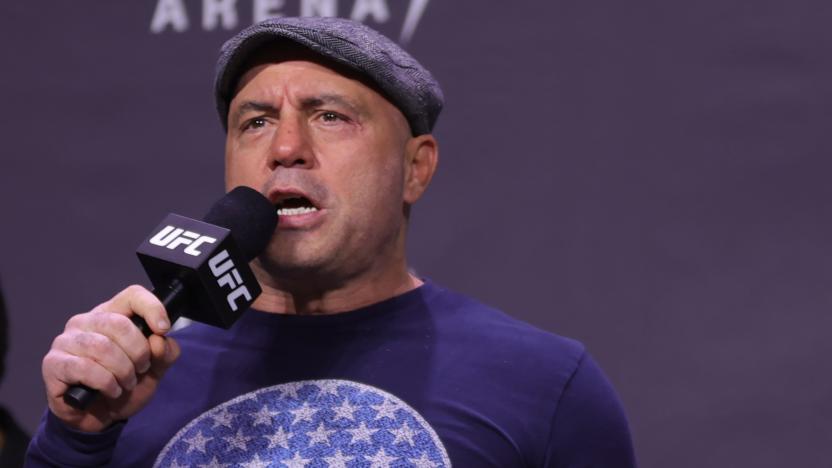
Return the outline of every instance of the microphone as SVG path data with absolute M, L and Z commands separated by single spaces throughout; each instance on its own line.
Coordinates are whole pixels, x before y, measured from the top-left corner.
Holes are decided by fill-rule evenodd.
M 164 305 L 172 325 L 180 316 L 221 328 L 228 329 L 262 292 L 248 264 L 265 249 L 277 225 L 277 216 L 275 206 L 259 192 L 249 187 L 240 186 L 232 190 L 214 204 L 202 221 L 170 213 L 137 250 L 137 254 L 154 287 L 152 292 Z M 82 411 L 96 398 L 98 391 L 81 384 L 70 387 L 63 396 L 64 403 Z M 129 318 L 141 330 L 146 338 L 153 333 L 142 317 L 135 315 Z

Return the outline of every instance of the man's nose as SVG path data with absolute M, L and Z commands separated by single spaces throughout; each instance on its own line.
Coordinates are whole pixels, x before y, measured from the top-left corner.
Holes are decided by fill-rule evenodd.
M 311 168 L 314 164 L 314 158 L 312 154 L 307 130 L 300 118 L 293 118 L 282 118 L 279 123 L 277 129 L 272 138 L 270 150 L 269 169 L 274 170 L 278 167 L 291 168 Z

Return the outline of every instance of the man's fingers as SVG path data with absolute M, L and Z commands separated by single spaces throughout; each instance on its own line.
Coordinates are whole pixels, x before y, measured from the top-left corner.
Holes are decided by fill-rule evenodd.
M 168 366 L 172 365 L 179 357 L 181 353 L 181 349 L 179 346 L 177 341 L 172 338 L 166 338 L 167 347 L 165 356 L 164 361 Z
M 76 315 L 69 320 L 65 331 L 61 336 L 68 335 L 63 341 L 54 343 L 57 345 L 72 346 L 59 348 L 72 353 L 87 356 L 90 352 L 78 349 L 79 343 L 69 343 L 73 339 L 82 339 L 93 340 L 82 333 L 86 332 L 104 336 L 118 346 L 134 365 L 136 372 L 141 373 L 146 371 L 150 365 L 150 351 L 147 340 L 139 330 L 130 320 L 127 316 L 114 313 L 94 312 Z M 84 344 L 103 346 L 100 342 L 85 342 Z
M 104 310 L 128 316 L 133 315 L 141 316 L 155 334 L 161 335 L 169 331 L 171 325 L 167 314 L 161 301 L 152 293 L 142 286 L 136 285 L 132 285 L 121 291 L 109 301 L 99 306 Z
M 114 375 L 98 363 L 92 360 L 76 356 L 60 351 L 53 350 L 46 355 L 43 361 L 43 369 L 48 395 L 52 398 L 59 398 L 69 386 L 80 383 L 97 390 L 109 398 L 118 398 L 124 392 Z
M 181 351 L 179 345 L 173 338 L 169 337 L 151 336 L 149 339 L 151 350 L 153 357 L 152 361 L 153 363 L 150 372 L 159 380 L 166 371 L 178 358 Z
M 72 330 L 56 337 L 53 343 L 53 348 L 78 357 L 90 359 L 98 363 L 113 375 L 123 389 L 130 390 L 135 387 L 137 381 L 135 364 L 121 347 L 106 336 L 98 333 L 76 330 Z M 149 360 L 147 356 L 147 349 L 137 362 L 145 362 Z
M 72 427 L 90 432 L 99 431 L 115 420 L 127 418 L 141 409 L 153 393 L 163 373 L 179 355 L 178 345 L 172 339 L 168 342 L 163 335 L 170 330 L 170 323 L 163 305 L 151 292 L 141 286 L 130 286 L 89 312 L 73 316 L 67 323 L 63 333 L 53 341 L 51 349 L 43 359 L 42 372 L 52 412 Z M 108 400 L 99 402 L 82 412 L 63 402 L 63 398 L 69 388 L 79 384 L 98 390 Z M 153 333 L 148 339 L 131 320 L 141 316 Z

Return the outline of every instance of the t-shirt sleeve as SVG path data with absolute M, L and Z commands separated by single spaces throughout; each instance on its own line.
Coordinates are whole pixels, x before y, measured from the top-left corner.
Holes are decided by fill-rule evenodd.
M 66 468 L 75 467 L 107 466 L 109 462 L 118 439 L 125 423 L 117 423 L 101 433 L 88 433 L 75 430 L 67 426 L 48 410 L 41 421 L 37 431 L 30 443 L 26 456 L 25 468 L 58 467 Z
M 629 427 L 621 403 L 612 386 L 596 363 L 588 354 L 584 353 L 561 396 L 554 416 L 546 463 L 546 468 L 635 468 L 636 464 Z

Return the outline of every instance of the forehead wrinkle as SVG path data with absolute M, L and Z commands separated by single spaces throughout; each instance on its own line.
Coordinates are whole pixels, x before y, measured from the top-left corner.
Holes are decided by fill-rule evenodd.
M 300 97 L 299 102 L 300 108 L 304 109 L 308 109 L 325 105 L 339 105 L 347 108 L 356 113 L 362 114 L 366 113 L 365 106 L 356 101 L 348 96 L 336 93 L 324 93 L 308 96 Z
M 272 104 L 267 102 L 254 100 L 248 100 L 240 104 L 234 114 L 236 119 L 245 113 L 251 111 L 271 113 L 276 113 L 278 110 L 278 108 Z
M 308 112 L 321 105 L 340 105 L 353 112 L 355 116 L 363 120 L 379 113 L 386 114 L 386 107 L 394 109 L 397 115 L 392 117 L 397 121 L 401 120 L 409 137 L 410 133 L 409 124 L 399 108 L 383 95 L 363 81 L 316 62 L 291 62 L 262 63 L 248 70 L 238 85 L 238 93 L 234 98 L 243 98 L 244 102 L 273 103 L 273 111 L 278 114 L 285 103 L 301 111 Z M 238 122 L 242 113 L 254 108 L 242 109 L 238 103 L 232 112 Z M 336 81 L 328 82 L 326 76 L 321 77 L 318 73 L 332 74 Z M 376 99 L 383 104 L 378 108 L 373 104 Z M 297 79 L 302 75 L 305 79 Z M 308 69 L 309 64 L 314 68 Z M 305 74 L 311 72 L 311 76 Z
M 284 102 L 287 87 L 285 82 L 270 80 L 266 82 L 257 81 L 258 76 L 264 71 L 266 67 L 255 67 L 247 72 L 239 84 L 237 92 L 232 101 L 229 113 L 229 122 L 237 124 L 245 113 L 255 111 L 275 115 L 279 114 Z

